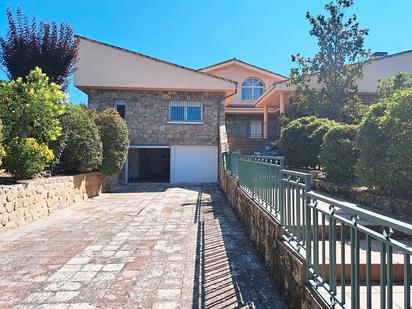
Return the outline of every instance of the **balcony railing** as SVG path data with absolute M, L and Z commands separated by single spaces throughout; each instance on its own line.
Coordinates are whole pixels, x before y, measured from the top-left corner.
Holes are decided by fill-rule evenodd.
M 397 299 L 403 308 L 411 308 L 411 262 L 412 248 L 410 244 L 412 237 L 412 225 L 360 208 L 353 204 L 334 199 L 311 190 L 312 175 L 284 169 L 284 157 L 243 156 L 238 153 L 224 153 L 225 170 L 239 180 L 240 187 L 254 200 L 264 207 L 282 227 L 282 238 L 289 243 L 294 250 L 306 260 L 307 281 L 331 308 L 394 308 L 394 295 L 402 295 L 403 299 Z M 379 294 L 378 299 L 373 297 L 377 290 Z
M 247 121 L 243 122 L 239 121 L 227 121 L 226 124 L 227 133 L 228 137 L 241 138 L 249 138 L 254 139 L 265 138 L 264 133 L 264 128 L 266 124 L 265 122 L 255 121 Z

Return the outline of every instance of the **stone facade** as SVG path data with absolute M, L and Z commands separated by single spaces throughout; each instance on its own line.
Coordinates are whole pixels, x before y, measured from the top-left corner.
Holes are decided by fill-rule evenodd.
M 49 215 L 59 209 L 73 205 L 100 194 L 106 177 L 99 173 L 90 173 L 71 176 L 61 176 L 23 181 L 21 183 L 13 185 L 0 185 L 0 231 L 16 227 Z
M 230 204 L 242 222 L 245 228 L 249 233 L 251 241 L 264 259 L 268 270 L 274 280 L 283 291 L 288 308 L 301 308 L 305 309 L 314 308 L 327 308 L 306 284 L 305 261 L 281 239 L 281 225 L 271 217 L 264 208 L 255 202 L 240 188 L 237 180 L 224 171 L 221 171 L 220 178 L 220 184 Z
M 351 202 L 361 204 L 375 209 L 382 214 L 392 213 L 391 214 L 398 217 L 403 220 L 405 219 L 409 221 L 412 216 L 412 201 L 404 199 L 381 195 L 364 187 L 355 187 L 344 184 L 339 184 L 326 181 L 323 179 L 313 179 L 313 189 L 318 191 L 327 193 L 332 195 L 350 200 Z
M 219 137 L 219 125 L 224 123 L 224 93 L 198 92 L 145 91 L 129 90 L 116 90 L 94 89 L 87 91 L 89 107 L 100 111 L 113 106 L 115 99 L 122 99 L 126 100 L 126 119 L 129 132 L 130 144 L 136 144 L 190 145 L 218 145 Z M 203 124 L 184 124 L 168 123 L 169 101 L 199 101 L 203 102 Z

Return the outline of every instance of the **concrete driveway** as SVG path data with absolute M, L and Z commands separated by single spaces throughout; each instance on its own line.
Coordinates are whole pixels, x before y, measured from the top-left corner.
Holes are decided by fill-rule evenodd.
M 106 194 L 83 204 L 62 210 L 49 218 L 0 234 L 0 308 L 35 308 L 283 308 L 280 295 L 266 274 L 263 263 L 249 242 L 248 238 L 220 190 L 215 186 L 198 186 L 176 187 L 160 184 L 141 185 L 124 187 L 117 193 Z

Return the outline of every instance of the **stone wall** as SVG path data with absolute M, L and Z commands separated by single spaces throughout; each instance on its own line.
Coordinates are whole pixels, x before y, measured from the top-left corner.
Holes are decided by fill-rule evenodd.
M 365 187 L 353 187 L 348 185 L 329 182 L 322 179 L 313 179 L 313 189 L 317 191 L 324 192 L 338 197 L 347 199 L 354 203 L 358 203 L 375 209 L 384 214 L 390 213 L 396 216 L 408 218 L 412 218 L 412 201 L 388 196 L 381 195 L 371 190 L 369 190 Z
M 88 173 L 71 176 L 61 176 L 23 181 L 18 184 L 12 185 L 0 185 L 0 231 L 20 226 L 51 214 L 60 208 L 64 208 L 73 205 L 100 194 L 106 177 L 99 173 Z
M 223 171 L 220 174 L 220 184 L 229 202 L 244 225 L 250 236 L 250 239 L 264 259 L 268 270 L 273 279 L 284 292 L 285 300 L 289 308 L 323 308 L 322 303 L 305 283 L 305 261 L 292 250 L 287 243 L 281 240 L 281 227 L 266 211 L 263 207 L 256 203 L 240 188 L 237 180 Z
M 126 100 L 126 119 L 129 132 L 130 144 L 155 144 L 178 145 L 218 145 L 219 124 L 224 123 L 224 93 L 195 92 L 148 91 L 126 90 L 115 90 L 96 89 L 87 91 L 88 97 L 88 106 L 100 111 L 113 106 L 115 99 L 122 99 Z M 168 123 L 169 101 L 199 101 L 203 102 L 203 124 L 182 124 Z

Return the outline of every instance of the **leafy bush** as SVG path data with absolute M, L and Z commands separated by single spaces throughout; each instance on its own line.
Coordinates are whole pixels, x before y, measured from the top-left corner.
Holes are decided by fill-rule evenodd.
M 353 125 L 337 125 L 330 128 L 328 132 L 325 134 L 321 148 L 320 159 L 321 164 L 325 170 L 327 178 L 333 181 L 341 182 L 349 180 L 355 176 L 355 168 L 358 156 L 358 151 L 355 145 L 355 140 L 357 131 L 357 127 Z
M 280 146 L 282 154 L 285 157 L 287 165 L 297 167 L 305 168 L 310 167 L 315 168 L 319 166 L 319 160 L 320 148 L 325 134 L 332 126 L 336 124 L 335 122 L 327 119 L 318 118 L 313 116 L 295 119 L 286 126 L 281 135 Z
M 378 87 L 378 94 L 380 98 L 385 99 L 391 98 L 395 92 L 402 90 L 406 90 L 410 88 L 412 88 L 412 76 L 411 74 L 403 73 L 399 72 L 392 77 L 385 80 L 380 81 L 380 83 Z
M 71 104 L 67 105 L 65 114 L 61 118 L 62 134 L 61 138 L 62 140 L 55 144 L 65 148 L 61 151 L 61 156 L 59 165 L 65 173 L 87 172 L 96 171 L 102 162 L 102 143 L 98 128 L 94 122 L 89 116 L 86 110 L 82 107 L 77 105 Z
M 38 143 L 34 138 L 14 138 L 6 147 L 6 156 L 4 161 L 4 165 L 7 171 L 11 172 L 17 180 L 32 178 L 45 169 L 49 161 L 51 161 L 54 156 L 52 150 L 49 149 L 47 145 Z
M 20 78 L 14 81 L 0 83 L 0 111 L 3 127 L 4 142 L 6 144 L 16 137 L 22 138 L 31 137 L 35 139 L 39 143 L 48 145 L 50 141 L 56 140 L 61 131 L 59 116 L 63 114 L 65 106 L 61 103 L 65 100 L 65 95 L 57 84 L 49 83 L 48 77 L 38 68 L 30 72 L 25 81 Z
M 5 149 L 3 145 L 3 132 L 2 134 L 3 130 L 3 126 L 1 122 L 0 123 L 0 166 L 2 165 L 2 161 L 5 155 Z
M 95 122 L 99 128 L 103 144 L 103 160 L 99 170 L 106 175 L 112 175 L 122 167 L 125 161 L 128 151 L 129 143 L 127 126 L 116 110 L 110 108 L 97 115 L 95 118 Z
M 357 146 L 360 152 L 358 167 L 358 174 L 366 183 L 370 187 L 389 193 L 404 195 L 411 195 L 412 181 L 412 87 L 406 88 L 394 82 L 390 87 L 391 80 L 383 83 L 386 88 L 385 93 L 377 104 L 372 105 L 365 118 L 361 123 L 357 137 Z

